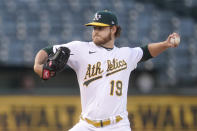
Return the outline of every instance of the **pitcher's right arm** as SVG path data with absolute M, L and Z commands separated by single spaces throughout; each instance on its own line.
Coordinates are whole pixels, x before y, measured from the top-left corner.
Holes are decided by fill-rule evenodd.
M 48 59 L 48 55 L 46 51 L 42 49 L 42 50 L 39 51 L 36 55 L 34 65 L 34 72 L 40 76 L 41 78 L 42 76 L 43 67 L 44 63 L 46 63 Z

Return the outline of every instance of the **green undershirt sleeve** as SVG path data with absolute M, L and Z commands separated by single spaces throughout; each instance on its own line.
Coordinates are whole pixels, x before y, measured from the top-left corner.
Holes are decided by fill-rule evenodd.
M 42 49 L 42 50 L 46 51 L 48 55 L 49 55 L 53 53 L 53 47 L 54 46 L 50 45 L 46 47 Z
M 139 47 L 143 50 L 143 56 L 141 60 L 139 61 L 142 62 L 149 60 L 151 57 L 152 59 L 152 57 L 148 49 L 148 45 L 144 45 L 146 46 Z

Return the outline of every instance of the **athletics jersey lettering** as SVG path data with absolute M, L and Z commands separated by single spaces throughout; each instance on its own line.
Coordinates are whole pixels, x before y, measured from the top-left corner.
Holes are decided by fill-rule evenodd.
M 85 78 L 84 79 L 84 80 L 88 79 L 90 80 L 85 81 L 83 84 L 86 86 L 88 86 L 91 82 L 100 78 L 102 78 L 102 75 L 100 75 L 104 72 L 103 71 L 101 68 L 101 62 L 97 62 L 97 63 L 93 65 L 89 64 L 88 65 Z
M 107 72 L 108 72 L 106 76 L 108 76 L 123 70 L 127 68 L 127 62 L 126 64 L 125 60 L 119 60 L 114 58 L 111 62 L 111 60 L 107 60 L 108 68 L 107 67 Z
M 93 65 L 89 64 L 88 65 L 85 77 L 84 80 L 86 81 L 82 84 L 86 86 L 87 86 L 92 82 L 101 78 L 102 78 L 102 74 L 104 71 L 105 70 L 101 69 L 101 62 L 97 62 L 97 63 Z M 127 62 L 126 64 L 125 60 L 119 60 L 114 58 L 113 60 L 107 60 L 107 68 L 106 72 L 107 72 L 106 76 L 108 76 L 123 70 L 127 68 Z
M 87 78 L 91 78 L 102 73 L 103 71 L 101 68 L 101 62 L 98 62 L 92 66 L 91 64 L 88 64 L 86 75 L 84 79 L 86 80 Z

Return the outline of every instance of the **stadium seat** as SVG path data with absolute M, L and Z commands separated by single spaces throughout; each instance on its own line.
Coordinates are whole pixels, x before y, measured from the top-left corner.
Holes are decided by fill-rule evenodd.
M 40 1 L 34 0 L 27 1 L 23 0 L 5 0 L 0 2 L 0 51 L 1 61 L 5 62 L 11 65 L 16 64 L 22 66 L 26 63 L 26 65 L 33 63 L 33 57 L 38 50 L 50 44 L 65 43 L 74 40 L 78 40 L 91 41 L 91 28 L 86 28 L 84 24 L 91 21 L 95 12 L 96 11 L 106 9 L 111 10 L 117 14 L 122 30 L 121 36 L 117 41 L 117 46 L 129 46 L 131 47 L 144 45 L 153 42 L 161 41 L 165 40 L 168 35 L 174 31 L 177 31 L 181 36 L 181 43 L 180 47 L 172 51 L 171 49 L 157 58 L 150 60 L 155 69 L 161 70 L 159 73 L 160 83 L 166 84 L 160 78 L 171 77 L 176 77 L 176 81 L 188 79 L 188 74 L 197 77 L 197 63 L 196 59 L 197 51 L 197 46 L 196 42 L 197 38 L 197 22 L 190 17 L 182 17 L 178 15 L 170 10 L 163 10 L 151 3 L 143 3 L 132 0 L 117 0 L 113 1 L 99 0 L 52 0 L 44 0 Z M 192 7 L 196 6 L 197 2 L 194 0 L 185 1 L 185 6 Z M 146 70 L 145 66 L 142 66 L 142 70 Z M 29 52 L 24 49 L 28 48 Z M 190 68 L 187 71 L 186 68 Z M 169 81 L 173 81 L 170 78 Z

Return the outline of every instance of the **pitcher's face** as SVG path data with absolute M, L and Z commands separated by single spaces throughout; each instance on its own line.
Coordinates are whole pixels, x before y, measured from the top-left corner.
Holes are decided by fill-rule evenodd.
M 105 45 L 107 43 L 112 39 L 111 36 L 112 35 L 111 31 L 111 27 L 104 27 L 98 26 L 94 26 L 93 28 L 92 35 L 92 39 L 95 44 L 99 46 Z

